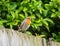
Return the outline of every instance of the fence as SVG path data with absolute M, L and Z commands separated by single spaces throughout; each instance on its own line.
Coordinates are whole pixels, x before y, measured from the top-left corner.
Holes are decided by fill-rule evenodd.
M 45 38 L 41 38 L 38 36 L 31 36 L 30 34 L 30 36 L 24 33 L 23 33 L 16 31 L 13 30 L 0 28 L 0 46 L 60 46 L 60 43 L 56 42 L 54 42 L 50 37 L 49 43 L 48 41 L 47 43 Z

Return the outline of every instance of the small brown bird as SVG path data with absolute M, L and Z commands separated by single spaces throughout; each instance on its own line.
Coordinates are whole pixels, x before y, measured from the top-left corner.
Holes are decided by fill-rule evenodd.
M 19 30 L 22 30 L 20 31 L 25 32 L 30 26 L 31 22 L 31 18 L 27 17 L 29 18 L 24 19 L 20 26 L 19 25 Z

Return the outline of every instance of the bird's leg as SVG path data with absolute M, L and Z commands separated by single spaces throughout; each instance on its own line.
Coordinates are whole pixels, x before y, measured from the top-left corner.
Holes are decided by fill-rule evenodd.
M 25 30 L 23 31 L 22 32 L 22 33 L 26 33 L 26 30 Z
M 18 31 L 20 32 L 21 31 L 20 26 L 19 24 L 18 26 Z

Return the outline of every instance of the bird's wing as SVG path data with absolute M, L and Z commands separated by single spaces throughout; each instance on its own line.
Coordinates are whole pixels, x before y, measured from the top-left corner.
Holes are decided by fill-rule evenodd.
M 19 27 L 19 29 L 23 29 L 22 28 L 25 22 L 25 20 L 23 20 L 23 21 Z

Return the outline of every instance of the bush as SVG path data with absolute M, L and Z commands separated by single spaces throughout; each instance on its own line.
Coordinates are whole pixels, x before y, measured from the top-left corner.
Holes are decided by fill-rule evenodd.
M 16 29 L 17 29 L 17 26 L 27 17 L 31 17 L 32 19 L 31 25 L 29 29 L 27 30 L 30 31 L 33 35 L 37 35 L 35 34 L 40 35 L 46 35 L 46 38 L 53 37 L 56 39 L 54 40 L 60 41 L 60 40 L 56 40 L 60 38 L 59 36 L 60 34 L 59 35 L 60 30 L 59 32 L 60 28 L 60 21 L 59 23 L 60 19 L 60 0 L 59 1 L 55 0 L 44 0 L 46 1 L 42 0 L 22 0 L 24 1 L 20 0 L 1 0 L 0 3 L 0 24 L 1 26 L 0 27 L 3 27 L 3 25 L 6 29 L 7 27 L 13 29 L 11 28 Z

